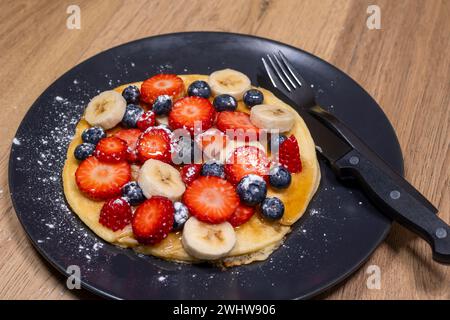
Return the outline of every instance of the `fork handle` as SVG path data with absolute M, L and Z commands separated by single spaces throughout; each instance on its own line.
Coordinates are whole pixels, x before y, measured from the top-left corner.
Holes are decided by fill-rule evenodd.
M 381 168 L 368 158 L 377 155 L 364 155 L 356 150 L 352 150 L 347 154 L 333 164 L 333 168 L 340 178 L 353 178 L 357 180 L 367 195 L 384 213 L 410 230 L 416 233 L 430 244 L 433 252 L 433 259 L 441 263 L 450 263 L 450 226 L 440 219 L 431 208 L 429 204 L 423 201 L 415 195 L 417 191 L 402 177 L 386 165 Z

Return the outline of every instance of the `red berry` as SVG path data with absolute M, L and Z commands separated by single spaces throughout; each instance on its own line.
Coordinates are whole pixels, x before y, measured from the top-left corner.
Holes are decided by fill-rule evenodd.
M 140 129 L 141 131 L 145 131 L 146 129 L 155 125 L 156 121 L 155 115 L 153 111 L 149 110 L 149 111 L 144 112 L 138 120 L 136 124 L 139 130 Z
M 119 162 L 123 161 L 127 159 L 127 151 L 128 147 L 126 142 L 121 139 L 117 137 L 108 137 L 101 139 L 98 143 L 94 152 L 94 156 L 100 160 L 104 162 Z
M 195 180 L 188 186 L 183 196 L 183 201 L 188 208 L 190 213 L 200 220 L 206 222 L 215 224 L 224 222 L 229 219 L 239 204 L 239 198 L 232 184 L 225 180 L 214 176 L 202 176 Z
M 240 204 L 228 220 L 229 223 L 234 227 L 241 225 L 249 220 L 253 215 L 255 211 L 255 208 L 241 204 Z
M 216 146 L 219 148 L 225 148 L 228 142 L 228 137 L 221 131 L 216 128 L 210 128 L 204 132 L 195 136 L 195 141 L 197 144 L 201 149 L 205 149 L 207 146 L 212 145 Z
M 259 132 L 260 129 L 251 123 L 249 115 L 247 113 L 236 111 L 223 111 L 218 114 L 217 118 L 216 127 L 220 130 L 228 135 L 232 134 L 233 135 L 238 136 L 243 133 L 248 135 L 252 134 L 256 136 Z
M 144 201 L 141 205 L 139 205 L 134 214 L 132 221 L 132 226 L 133 232 L 138 242 L 148 245 L 152 245 L 158 243 L 167 237 L 173 226 L 174 212 L 172 201 L 167 198 L 160 196 L 154 196 Z
M 140 92 L 141 96 L 141 100 L 151 105 L 157 97 L 161 95 L 167 95 L 171 96 L 173 100 L 175 100 L 183 96 L 184 92 L 184 83 L 182 79 L 176 75 L 172 74 L 158 74 L 146 80 L 142 83 Z
M 180 172 L 183 182 L 188 185 L 198 178 L 201 172 L 202 165 L 200 164 L 187 164 L 182 167 Z
M 127 156 L 127 160 L 132 163 L 136 163 L 138 159 L 136 149 L 138 139 L 142 132 L 138 129 L 122 129 L 114 134 L 114 137 L 117 137 L 121 139 L 126 142 L 128 147 L 127 151 L 128 155 Z
M 130 205 L 124 198 L 120 197 L 109 200 L 105 202 L 100 212 L 99 222 L 106 227 L 114 231 L 121 230 L 131 222 L 132 217 L 132 213 Z
M 294 135 L 292 135 L 282 143 L 279 147 L 279 160 L 280 164 L 287 168 L 291 173 L 297 173 L 302 171 L 302 165 L 298 143 Z
M 184 128 L 188 130 L 192 133 L 194 133 L 194 129 L 201 128 L 202 131 L 206 130 L 212 127 L 215 119 L 215 110 L 210 101 L 207 99 L 195 96 L 189 96 L 191 97 L 186 97 L 175 102 L 169 115 L 169 126 L 174 130 L 180 128 Z
M 96 157 L 92 156 L 81 162 L 75 173 L 76 182 L 79 189 L 89 197 L 96 200 L 106 200 L 120 195 L 122 186 L 131 180 L 131 169 L 129 164 L 125 161 L 114 163 L 107 163 L 99 161 Z
M 235 149 L 230 157 L 227 161 L 225 165 L 225 171 L 227 178 L 231 183 L 236 184 L 245 176 L 249 174 L 254 174 L 262 177 L 267 180 L 270 165 L 270 161 L 266 156 L 265 152 L 259 148 L 254 146 L 242 146 Z
M 165 162 L 170 162 L 171 158 L 171 140 L 169 134 L 165 129 L 154 127 L 155 128 L 150 128 L 143 133 L 139 138 L 136 150 L 137 150 L 138 157 L 141 162 L 145 162 L 146 160 L 151 159 L 159 160 Z

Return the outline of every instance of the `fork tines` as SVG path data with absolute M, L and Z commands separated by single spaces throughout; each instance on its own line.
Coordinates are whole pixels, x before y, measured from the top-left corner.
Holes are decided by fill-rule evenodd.
M 266 71 L 274 87 L 277 88 L 277 85 L 275 79 L 275 75 L 280 79 L 286 89 L 290 92 L 298 86 L 302 86 L 301 82 L 296 75 L 293 67 L 291 63 L 287 59 L 281 51 L 278 51 L 278 55 L 276 54 L 267 54 L 267 58 L 269 63 L 263 58 L 262 59 L 263 64 Z

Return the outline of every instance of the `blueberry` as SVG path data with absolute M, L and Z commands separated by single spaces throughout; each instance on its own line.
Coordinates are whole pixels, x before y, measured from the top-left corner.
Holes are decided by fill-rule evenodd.
M 282 218 L 285 208 L 283 203 L 279 198 L 275 197 L 267 197 L 262 203 L 261 208 L 261 212 L 263 216 L 271 220 L 277 220 L 281 218 Z
M 271 136 L 270 141 L 269 139 L 270 148 L 271 152 L 275 153 L 278 152 L 280 144 L 281 145 L 286 139 L 287 141 L 287 136 L 283 135 L 279 135 L 275 136 Z
M 132 181 L 127 183 L 122 187 L 122 196 L 126 198 L 128 198 L 127 199 L 131 205 L 137 205 L 141 203 L 145 200 L 145 197 L 142 190 L 136 181 Z
M 189 217 L 189 213 L 188 209 L 183 203 L 179 202 L 174 202 L 173 207 L 174 205 L 174 216 L 173 229 L 176 230 L 180 230 L 188 219 Z
M 263 103 L 264 97 L 263 93 L 260 91 L 256 89 L 250 89 L 244 93 L 243 98 L 244 103 L 250 108 L 256 105 L 261 104 Z
M 91 127 L 89 128 L 84 130 L 82 134 L 82 138 L 83 142 L 90 143 L 96 145 L 100 140 L 101 139 L 106 137 L 106 134 L 103 128 L 99 127 Z
M 285 167 L 281 166 L 276 166 L 270 170 L 269 179 L 270 185 L 276 188 L 280 188 L 281 189 L 286 188 L 290 185 L 291 181 L 291 174 Z
M 252 206 L 256 205 L 263 201 L 266 196 L 267 192 L 267 188 L 266 183 L 262 177 L 256 175 L 250 174 L 241 179 L 241 180 L 237 186 L 237 192 L 242 202 L 247 205 Z
M 223 111 L 235 111 L 237 107 L 237 103 L 236 99 L 232 96 L 227 94 L 221 94 L 223 95 L 219 95 L 214 98 L 213 104 L 216 110 L 220 112 Z
M 225 178 L 224 166 L 222 164 L 215 162 L 207 162 L 202 165 L 201 175 L 204 176 L 216 176 L 221 178 Z
M 154 111 L 156 115 L 168 115 L 172 108 L 172 100 L 170 96 L 168 95 L 160 95 L 162 96 L 158 96 L 153 104 L 152 110 Z
M 94 144 L 90 143 L 82 143 L 75 148 L 74 155 L 77 160 L 83 160 L 92 155 L 96 147 Z
M 122 91 L 122 95 L 128 104 L 135 104 L 139 103 L 140 95 L 139 87 L 132 85 L 127 87 Z
M 209 98 L 211 95 L 211 90 L 207 82 L 200 80 L 196 80 L 198 81 L 194 81 L 188 88 L 188 92 L 187 90 L 189 96 L 196 96 L 204 98 Z
M 128 104 L 126 107 L 125 113 L 122 119 L 122 124 L 126 127 L 130 128 L 134 128 L 137 126 L 137 122 L 144 112 L 143 108 L 138 105 L 132 104 Z

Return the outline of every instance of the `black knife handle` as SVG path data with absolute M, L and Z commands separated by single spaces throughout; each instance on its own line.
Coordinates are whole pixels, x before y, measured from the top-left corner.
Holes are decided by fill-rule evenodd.
M 442 263 L 450 263 L 450 226 L 438 217 L 428 204 L 416 196 L 417 192 L 404 178 L 399 175 L 386 165 L 381 168 L 366 157 L 356 150 L 353 150 L 337 161 L 333 164 L 333 168 L 340 178 L 355 178 L 360 184 L 370 199 L 387 215 L 424 239 L 429 243 L 433 251 L 433 259 Z

